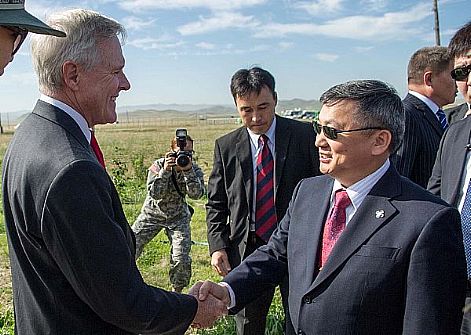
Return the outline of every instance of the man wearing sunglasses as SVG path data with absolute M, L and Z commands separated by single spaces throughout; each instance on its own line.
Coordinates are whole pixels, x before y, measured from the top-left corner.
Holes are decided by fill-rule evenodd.
M 458 56 L 455 56 L 455 65 L 453 70 L 451 73 L 452 78 L 455 79 L 459 92 L 461 93 L 465 101 L 465 103 L 447 110 L 445 112 L 450 123 L 460 120 L 471 114 L 471 91 L 469 77 L 471 69 L 471 49 L 466 49 L 466 44 L 465 39 L 471 39 L 471 37 L 466 35 L 465 25 L 463 32 L 456 36 L 461 39 L 464 43 L 454 43 L 454 45 L 463 46 L 461 50 L 458 52 Z M 467 29 L 471 31 L 471 28 Z
M 461 214 L 461 222 L 468 273 L 468 285 L 466 301 L 466 305 L 471 307 L 471 189 L 471 117 L 467 117 L 454 123 L 446 132 L 440 144 L 432 174 L 428 184 L 428 189 L 459 210 Z M 457 31 L 449 43 L 449 51 L 454 60 L 454 68 L 451 72 L 451 76 L 456 80 L 458 86 L 466 101 L 467 110 L 471 101 L 471 21 Z M 471 314 L 469 308 L 463 318 L 461 334 L 466 335 L 471 334 Z
M 38 19 L 27 12 L 24 7 L 24 0 L 8 0 L 0 2 L 0 76 L 3 75 L 5 67 L 12 61 L 14 56 L 19 49 L 26 38 L 28 32 L 51 35 L 61 37 L 66 37 L 65 33 L 59 30 L 53 29 Z
M 459 214 L 457 210 L 409 180 L 399 175 L 389 158 L 401 143 L 404 130 L 404 112 L 400 97 L 392 87 L 374 79 L 349 82 L 332 87 L 321 96 L 322 108 L 315 126 L 322 176 L 304 179 L 296 187 L 287 212 L 267 245 L 259 248 L 226 276 L 220 285 L 209 282 L 199 283 L 192 289 L 200 293 L 200 299 L 204 299 L 208 292 L 225 301 L 233 313 L 278 283 L 284 275 L 289 274 L 289 311 L 296 334 L 304 335 L 337 334 L 387 335 L 414 334 L 458 335 L 465 298 L 466 273 Z
M 409 92 L 403 101 L 405 112 L 405 132 L 403 142 L 396 154 L 392 156 L 392 161 L 399 173 L 425 188 L 432 170 L 440 140 L 447 126 L 446 116 L 441 108 L 446 105 L 454 102 L 456 94 L 456 84 L 449 74 L 453 67 L 453 62 L 447 51 L 447 47 L 428 47 L 417 50 L 412 56 L 408 65 L 408 86 Z

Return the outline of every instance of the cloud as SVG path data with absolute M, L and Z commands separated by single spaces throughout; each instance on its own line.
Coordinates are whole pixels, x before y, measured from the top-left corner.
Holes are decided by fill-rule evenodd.
M 354 51 L 356 51 L 358 53 L 366 53 L 374 48 L 373 46 L 364 47 L 356 46 L 358 47 L 354 47 Z
M 191 22 L 181 26 L 177 28 L 178 32 L 182 35 L 193 35 L 211 32 L 231 28 L 253 28 L 259 25 L 259 22 L 252 17 L 254 16 L 244 16 L 239 13 L 221 12 L 219 12 L 208 18 L 202 17 L 199 18 L 199 21 Z
M 340 56 L 336 54 L 322 53 L 317 53 L 313 56 L 317 59 L 326 62 L 332 62 L 336 61 L 339 57 Z
M 300 23 L 283 24 L 277 23 L 265 24 L 260 26 L 254 36 L 261 38 L 281 37 L 291 34 L 296 34 L 312 36 L 317 35 L 339 38 L 344 38 L 358 40 L 385 40 L 398 39 L 413 36 L 421 36 L 422 30 L 417 23 L 432 15 L 429 3 L 421 3 L 403 11 L 386 13 L 380 16 L 349 16 L 333 20 L 329 20 L 322 24 Z
M 387 7 L 389 0 L 361 0 L 359 5 L 369 11 L 374 11 L 378 12 L 383 10 Z
M 200 49 L 209 50 L 213 50 L 215 49 L 215 45 L 211 43 L 205 42 L 199 42 L 201 43 L 197 43 L 195 46 Z
M 134 39 L 129 41 L 127 44 L 144 50 L 156 49 L 159 50 L 167 50 L 179 48 L 186 43 L 182 41 L 174 41 L 168 40 L 170 39 L 166 37 L 156 38 L 146 37 L 144 38 Z
M 305 1 L 299 2 L 294 4 L 294 7 L 307 11 L 311 15 L 315 16 L 319 15 L 323 15 L 327 13 L 333 13 L 338 11 L 341 9 L 343 0 L 318 0 L 316 1 L 311 1 L 309 2 Z
M 141 18 L 134 16 L 129 16 L 122 19 L 121 18 L 121 22 L 127 30 L 132 30 L 137 31 L 142 30 L 146 28 L 151 27 L 156 20 L 156 19 L 145 20 Z
M 129 0 L 127 1 L 119 1 L 119 6 L 125 10 L 132 12 L 138 12 L 161 9 L 164 10 L 178 9 L 199 8 L 206 8 L 212 10 L 225 10 L 238 9 L 263 4 L 267 2 L 267 0 Z
M 283 50 L 287 50 L 292 48 L 294 44 L 291 42 L 279 42 L 278 44 L 279 48 Z

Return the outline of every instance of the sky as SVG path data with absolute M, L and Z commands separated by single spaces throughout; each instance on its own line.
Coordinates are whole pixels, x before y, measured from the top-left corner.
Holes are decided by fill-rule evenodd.
M 124 71 L 131 83 L 131 90 L 119 94 L 118 107 L 151 104 L 234 104 L 229 89 L 230 78 L 239 69 L 259 65 L 274 74 L 279 99 L 318 99 L 323 92 L 335 84 L 356 79 L 378 79 L 393 85 L 403 97 L 407 91 L 406 70 L 409 58 L 418 48 L 435 45 L 433 1 L 407 0 L 215 0 L 26 0 L 26 10 L 43 20 L 55 11 L 73 8 L 85 8 L 97 11 L 122 23 L 128 32 L 123 48 L 126 64 Z M 0 80 L 0 114 L 32 109 L 39 95 L 36 77 L 31 64 L 29 37 Z M 438 4 L 439 12 L 441 45 L 446 46 L 455 31 L 471 20 L 471 0 L 440 0 Z

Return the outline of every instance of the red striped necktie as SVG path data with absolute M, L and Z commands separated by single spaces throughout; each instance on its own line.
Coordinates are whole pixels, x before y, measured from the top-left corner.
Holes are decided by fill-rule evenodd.
M 277 218 L 274 199 L 274 161 L 268 145 L 268 137 L 264 134 L 259 137 L 259 147 L 262 147 L 257 157 L 257 180 L 256 203 L 255 228 L 256 235 L 266 242 L 268 241 L 277 224 Z
M 103 154 L 99 146 L 93 131 L 91 131 L 91 140 L 90 144 L 100 164 L 105 168 L 105 163 Z
M 324 266 L 335 244 L 346 226 L 346 208 L 352 203 L 346 191 L 344 190 L 338 190 L 335 194 L 334 206 L 331 211 L 330 215 L 325 223 L 322 242 L 322 254 L 320 262 L 320 267 Z

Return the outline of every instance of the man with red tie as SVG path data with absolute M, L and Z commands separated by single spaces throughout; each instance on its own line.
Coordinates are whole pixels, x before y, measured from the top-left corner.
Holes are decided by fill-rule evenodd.
M 267 244 L 259 248 L 228 274 L 219 285 L 209 282 L 199 283 L 191 290 L 199 293 L 199 298 L 204 300 L 209 292 L 225 301 L 234 313 L 280 282 L 289 273 L 289 310 L 292 323 L 297 334 L 320 335 L 345 335 L 349 334 L 376 335 L 422 334 L 449 335 L 459 334 L 466 287 L 466 266 L 458 211 L 406 178 L 400 176 L 389 160 L 389 156 L 400 145 L 404 130 L 404 113 L 400 98 L 392 87 L 376 80 L 360 80 L 337 85 L 326 91 L 319 99 L 323 105 L 314 127 L 317 134 L 316 145 L 319 149 L 321 171 L 325 176 L 304 179 L 297 186 L 285 216 Z
M 215 144 L 213 169 L 208 182 L 207 224 L 208 228 L 208 239 L 212 265 L 220 276 L 224 276 L 258 247 L 265 244 L 284 215 L 296 184 L 302 179 L 319 174 L 318 154 L 314 144 L 315 134 L 309 124 L 274 115 L 277 102 L 274 78 L 269 72 L 258 67 L 236 71 L 231 80 L 231 93 L 244 126 L 216 140 Z M 263 335 L 265 331 L 266 316 L 274 294 L 274 287 L 242 311 L 236 316 L 237 334 Z M 283 300 L 286 304 L 287 294 L 287 281 L 280 287 Z M 290 333 L 289 327 L 285 332 Z
M 199 302 L 192 296 L 170 292 L 145 284 L 135 262 L 135 238 L 123 211 L 118 194 L 111 179 L 104 169 L 104 161 L 92 129 L 95 125 L 116 122 L 116 100 L 120 92 L 130 90 L 130 84 L 123 70 L 125 63 L 119 38 L 125 35 L 124 27 L 116 21 L 89 10 L 76 9 L 55 14 L 49 21 L 52 27 L 67 33 L 67 37 L 56 39 L 47 35 L 37 35 L 32 42 L 33 63 L 39 79 L 41 95 L 33 111 L 24 119 L 12 138 L 3 162 L 3 201 L 12 277 L 16 334 L 183 334 L 192 322 L 202 327 L 215 319 L 207 304 Z M 214 298 L 210 304 L 222 313 L 228 309 Z

